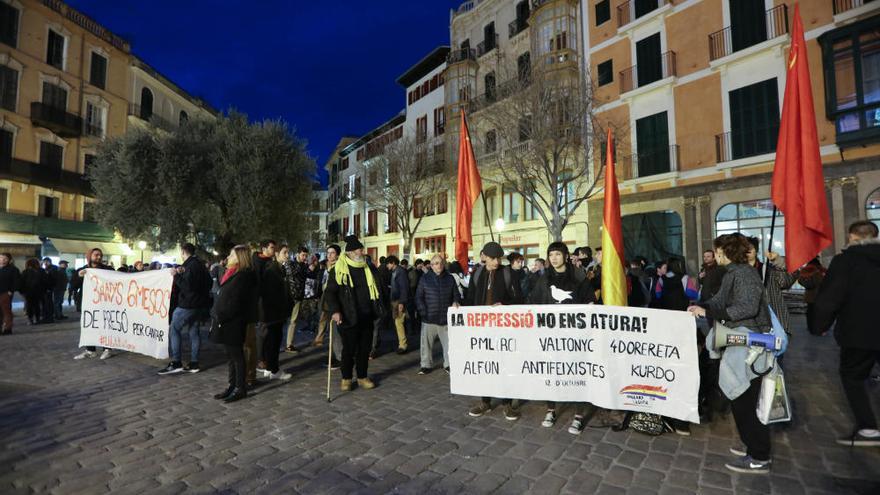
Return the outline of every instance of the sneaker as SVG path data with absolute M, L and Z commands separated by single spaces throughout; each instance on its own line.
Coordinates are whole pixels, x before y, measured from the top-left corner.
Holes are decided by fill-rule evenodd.
M 690 428 L 690 424 L 683 421 L 670 418 L 664 418 L 664 424 L 667 430 L 683 436 L 691 436 Z
M 86 350 L 81 353 L 75 356 L 74 359 L 77 360 L 81 360 L 87 358 L 93 358 L 97 356 L 97 353 L 93 351 Z
M 770 470 L 771 461 L 758 461 L 747 455 L 738 458 L 735 460 L 725 464 L 725 467 L 730 470 L 738 473 L 751 474 L 767 474 Z
M 112 355 L 111 351 L 109 348 L 105 348 L 101 354 L 100 357 L 101 360 L 105 360 L 111 357 Z
M 335 360 L 337 359 L 332 359 L 331 362 L 331 370 L 337 370 L 341 368 L 341 361 Z
M 271 380 L 288 381 L 292 378 L 292 374 L 280 370 L 276 373 L 270 373 L 269 379 Z
M 506 419 L 510 421 L 514 421 L 519 419 L 521 415 L 519 408 L 515 407 L 510 404 L 508 404 L 505 408 L 504 414 Z
M 419 375 L 425 375 L 431 373 L 432 369 L 431 368 L 427 368 L 423 367 L 419 369 L 418 374 Z
M 351 391 L 352 389 L 352 380 L 350 379 L 342 379 L 340 389 L 341 387 L 341 391 Z
M 583 418 L 576 415 L 573 419 L 568 431 L 570 434 L 579 435 L 584 430 L 585 424 Z
M 181 363 L 172 361 L 164 368 L 157 373 L 159 375 L 166 375 L 175 374 L 179 373 L 184 372 L 184 368 L 182 367 Z
M 747 448 L 743 445 L 738 445 L 736 446 L 730 447 L 729 452 L 734 455 L 738 457 L 743 457 L 747 455 Z
M 272 373 L 269 371 L 265 369 L 259 368 L 258 367 L 256 371 L 257 379 L 260 380 L 267 380 L 271 379 Z
M 376 387 L 375 383 L 369 378 L 358 378 L 357 381 L 358 387 L 367 390 L 372 389 Z
M 200 369 L 198 362 L 191 362 L 184 367 L 184 371 L 185 371 L 189 373 L 197 373 L 201 370 Z
M 880 446 L 880 435 L 876 436 L 868 436 L 861 433 L 861 431 L 857 431 L 849 436 L 840 438 L 836 440 L 837 444 L 854 447 L 873 447 Z
M 555 410 L 548 410 L 541 424 L 542 427 L 548 428 L 552 427 L 555 423 L 557 418 Z
M 482 401 L 470 409 L 468 414 L 472 417 L 480 417 L 489 412 L 492 408 L 490 403 L 482 402 Z

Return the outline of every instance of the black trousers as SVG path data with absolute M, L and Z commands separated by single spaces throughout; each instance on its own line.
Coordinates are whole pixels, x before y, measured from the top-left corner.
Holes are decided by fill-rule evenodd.
M 276 374 L 279 370 L 279 359 L 280 347 L 282 339 L 282 330 L 283 322 L 276 322 L 278 323 L 264 324 L 265 332 L 265 336 L 263 340 L 262 353 L 263 360 L 265 361 L 267 370 Z
M 769 427 L 761 423 L 757 416 L 756 409 L 761 389 L 762 378 L 758 377 L 752 380 L 748 389 L 741 395 L 732 401 L 731 410 L 741 439 L 747 450 L 748 455 L 756 460 L 763 461 L 770 460 L 770 452 L 771 448 L 770 441 Z
M 806 306 L 807 307 L 806 312 L 806 320 L 808 332 L 812 335 L 814 335 L 815 315 L 815 303 L 807 303 Z
M 52 290 L 46 291 L 42 294 L 42 301 L 41 305 L 42 313 L 41 321 L 45 323 L 50 323 L 54 322 L 55 311 L 54 310 L 54 294 Z
M 36 293 L 29 293 L 25 294 L 25 302 L 27 318 L 31 321 L 36 321 L 40 319 L 41 315 L 42 294 L 38 292 Z
M 243 346 L 223 345 L 227 355 L 228 367 L 228 382 L 230 387 L 245 390 L 246 386 L 245 379 L 245 360 Z
M 343 379 L 352 379 L 354 367 L 357 374 L 357 378 L 363 379 L 368 377 L 368 367 L 369 355 L 371 350 L 374 325 L 372 319 L 364 319 L 364 321 L 358 322 L 355 326 L 346 328 L 340 328 L 341 332 L 343 344 L 342 351 L 342 365 L 341 370 Z
M 856 420 L 857 429 L 877 429 L 877 423 L 869 400 L 865 383 L 875 363 L 880 362 L 880 350 L 866 350 L 854 348 L 841 348 L 839 370 L 844 391 Z

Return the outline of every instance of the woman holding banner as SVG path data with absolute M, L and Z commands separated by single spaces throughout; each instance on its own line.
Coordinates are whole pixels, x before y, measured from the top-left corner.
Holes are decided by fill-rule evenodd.
M 223 345 L 227 354 L 228 370 L 228 387 L 225 391 L 215 395 L 214 399 L 234 402 L 247 397 L 244 345 L 248 324 L 256 319 L 257 299 L 257 279 L 252 264 L 250 250 L 246 245 L 238 245 L 231 251 L 227 260 L 227 268 L 220 282 L 220 288 L 212 312 L 213 319 L 212 323 L 211 336 L 215 342 Z
M 529 303 L 534 304 L 590 304 L 595 302 L 595 293 L 584 269 L 577 268 L 568 262 L 569 252 L 567 245 L 561 242 L 554 242 L 549 245 L 547 252 L 547 257 L 551 265 L 551 269 L 545 270 L 529 295 Z M 577 405 L 577 410 L 568 431 L 573 434 L 580 434 L 585 426 L 584 418 L 586 413 L 587 403 Z M 553 426 L 557 419 L 556 402 L 547 402 L 547 411 L 541 426 L 549 428 Z
M 732 329 L 765 333 L 770 331 L 771 323 L 761 278 L 757 271 L 748 264 L 748 253 L 751 247 L 746 237 L 738 233 L 719 236 L 714 242 L 715 253 L 718 264 L 726 267 L 727 272 L 716 295 L 699 306 L 692 306 L 688 310 L 697 317 L 708 317 Z M 707 346 L 714 359 L 721 352 L 719 386 L 732 403 L 731 408 L 740 437 L 745 447 L 733 447 L 729 451 L 739 458 L 725 465 L 729 470 L 742 473 L 768 473 L 771 465 L 769 428 L 758 420 L 756 411 L 763 378 L 757 375 L 754 369 L 765 369 L 756 362 L 753 368 L 742 359 L 743 354 L 730 349 L 741 350 L 745 347 L 731 347 L 720 350 L 714 349 L 714 337 L 717 327 L 717 323 L 706 338 Z

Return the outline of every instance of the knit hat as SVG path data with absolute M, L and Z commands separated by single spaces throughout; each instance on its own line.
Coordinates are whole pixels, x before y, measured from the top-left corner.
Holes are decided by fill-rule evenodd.
M 346 244 L 345 251 L 350 252 L 364 247 L 362 243 L 358 240 L 357 236 L 353 235 L 349 235 L 344 238 Z
M 482 252 L 487 256 L 493 258 L 499 258 L 503 257 L 503 250 L 501 246 L 496 242 L 489 242 L 484 245 Z

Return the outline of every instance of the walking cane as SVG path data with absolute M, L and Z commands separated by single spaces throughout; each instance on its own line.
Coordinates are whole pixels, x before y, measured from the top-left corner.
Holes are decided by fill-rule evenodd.
M 327 374 L 327 403 L 331 402 L 330 390 L 331 384 L 332 357 L 333 351 L 333 325 L 336 323 L 331 319 L 328 326 L 329 328 L 329 342 L 328 351 Z

